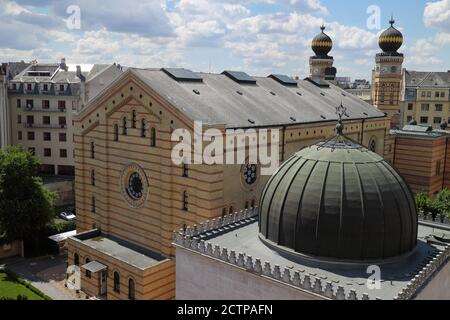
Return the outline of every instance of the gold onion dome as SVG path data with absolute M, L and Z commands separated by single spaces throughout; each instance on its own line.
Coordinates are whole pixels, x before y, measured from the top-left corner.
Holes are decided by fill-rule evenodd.
M 316 55 L 317 56 L 327 56 L 330 51 L 331 51 L 333 44 L 332 40 L 328 35 L 324 33 L 325 27 L 326 26 L 322 26 L 321 29 L 323 31 L 312 40 L 312 49 Z
M 381 49 L 382 49 L 384 53 L 395 53 L 399 50 L 403 43 L 403 37 L 402 33 L 393 26 L 396 20 L 392 19 L 388 22 L 392 25 L 379 36 L 379 45 Z

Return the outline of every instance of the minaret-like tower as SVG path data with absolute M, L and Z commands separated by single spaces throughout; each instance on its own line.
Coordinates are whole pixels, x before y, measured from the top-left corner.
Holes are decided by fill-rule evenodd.
M 404 59 L 404 55 L 398 52 L 403 43 L 403 36 L 401 32 L 394 27 L 395 20 L 392 18 L 390 21 L 391 26 L 380 35 L 379 41 L 379 45 L 382 50 L 382 53 L 377 54 L 375 59 L 376 63 L 376 67 L 372 74 L 372 97 L 374 106 L 387 114 L 391 119 L 391 127 L 394 128 L 398 127 L 400 123 L 400 107 L 399 103 L 402 77 L 402 66 Z
M 311 57 L 310 58 L 310 78 L 318 78 L 322 80 L 334 80 L 336 76 L 336 70 L 333 66 L 334 58 L 327 55 L 331 51 L 333 44 L 332 40 L 324 31 L 326 27 L 322 25 L 321 29 L 321 33 L 316 36 L 312 41 L 312 49 L 316 55 Z

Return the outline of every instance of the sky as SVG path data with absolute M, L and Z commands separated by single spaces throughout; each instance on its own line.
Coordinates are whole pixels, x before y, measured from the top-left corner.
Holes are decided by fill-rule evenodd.
M 404 35 L 405 40 L 400 52 L 405 54 L 404 68 L 415 70 L 430 71 L 450 71 L 450 0 L 240 0 L 26 0 L 0 0 L 0 62 L 18 61 L 59 62 L 64 56 L 68 63 L 78 64 L 109 63 L 115 62 L 127 66 L 150 68 L 171 67 L 182 67 L 201 72 L 221 72 L 225 70 L 240 70 L 256 76 L 265 76 L 275 73 L 304 77 L 308 77 L 312 38 L 319 33 L 322 23 L 326 26 L 325 32 L 333 38 L 334 46 L 330 54 L 334 57 L 339 76 L 370 79 L 376 53 L 380 52 L 377 42 L 379 34 L 388 27 L 392 14 L 396 21 L 395 25 Z

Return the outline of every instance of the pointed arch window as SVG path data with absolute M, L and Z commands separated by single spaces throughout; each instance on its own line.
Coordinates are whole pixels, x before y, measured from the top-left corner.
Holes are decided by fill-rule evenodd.
M 123 135 L 127 135 L 128 128 L 127 127 L 127 119 L 125 116 L 122 121 L 123 122 L 122 126 L 123 124 Z
M 91 159 L 95 159 L 95 143 L 93 142 L 91 142 L 90 149 L 91 155 Z
M 146 121 L 147 120 L 143 119 L 141 121 L 141 137 L 145 137 L 144 138 L 146 137 Z
M 137 126 L 137 114 L 136 110 L 133 110 L 132 113 L 132 128 L 136 128 Z
M 94 186 L 96 185 L 96 182 L 95 171 L 93 168 L 91 171 L 91 185 Z
M 183 196 L 183 209 L 184 211 L 188 211 L 189 207 L 189 193 L 186 191 L 184 191 Z
M 151 128 L 151 132 L 150 141 L 151 139 L 150 143 L 151 147 L 156 147 L 156 130 L 153 126 L 153 128 Z
M 130 278 L 128 282 L 128 296 L 129 300 L 135 300 L 135 285 L 134 280 Z
M 75 266 L 79 266 L 80 262 L 80 259 L 78 253 L 75 253 L 74 256 L 74 264 Z
M 114 126 L 114 141 L 117 141 L 115 142 L 119 141 L 119 126 L 120 125 L 116 124 Z
M 120 276 L 118 272 L 116 272 L 118 271 L 114 272 L 114 290 L 116 293 L 120 293 Z

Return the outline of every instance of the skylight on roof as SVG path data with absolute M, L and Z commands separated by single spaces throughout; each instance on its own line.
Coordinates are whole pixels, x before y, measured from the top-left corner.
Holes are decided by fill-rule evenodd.
M 297 86 L 297 81 L 290 77 L 286 75 L 276 74 L 271 74 L 269 77 L 280 83 L 284 85 Z
M 308 77 L 306 80 L 319 87 L 325 88 L 329 88 L 330 87 L 329 83 L 319 78 L 313 78 Z
M 252 84 L 256 84 L 256 80 L 255 79 L 244 72 L 236 71 L 225 71 L 221 74 L 225 75 L 235 81 L 239 83 L 245 83 Z
M 202 82 L 203 80 L 199 75 L 191 71 L 191 70 L 179 68 L 162 68 L 164 69 L 160 69 L 175 80 L 178 81 L 187 81 L 198 82 Z

